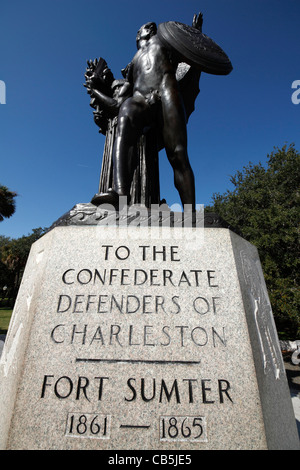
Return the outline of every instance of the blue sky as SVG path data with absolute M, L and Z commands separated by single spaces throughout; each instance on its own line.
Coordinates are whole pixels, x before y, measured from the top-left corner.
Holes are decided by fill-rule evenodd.
M 29 234 L 33 228 L 49 226 L 77 203 L 89 202 L 98 187 L 104 140 L 93 121 L 89 98 L 83 85 L 86 59 L 105 57 L 116 79 L 121 77 L 121 70 L 131 59 L 136 51 L 135 36 L 139 26 L 149 21 L 161 22 L 174 20 L 190 24 L 194 13 L 201 10 L 204 14 L 203 32 L 212 38 L 225 50 L 233 63 L 233 72 L 226 77 L 202 74 L 196 108 L 188 123 L 188 139 L 189 155 L 196 179 L 197 203 L 209 205 L 213 193 L 231 190 L 230 177 L 250 162 L 266 162 L 267 155 L 275 148 L 294 142 L 300 151 L 300 106 L 292 103 L 292 81 L 300 80 L 299 59 L 300 31 L 300 0 L 154 0 L 150 1 L 124 0 L 105 1 L 99 0 L 2 0 L 0 10 L 0 40 L 1 46 L 0 79 L 6 84 L 6 104 L 0 104 L 0 183 L 19 193 L 15 216 L 0 223 L 0 234 L 15 238 Z M 163 150 L 160 155 L 161 181 L 161 195 L 171 205 L 180 202 L 173 184 L 172 171 Z

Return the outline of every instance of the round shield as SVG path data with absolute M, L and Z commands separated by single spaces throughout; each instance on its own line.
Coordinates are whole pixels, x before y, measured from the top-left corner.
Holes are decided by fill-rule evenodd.
M 221 47 L 210 38 L 194 27 L 181 23 L 173 21 L 163 23 L 159 24 L 157 34 L 159 38 L 165 46 L 171 48 L 176 55 L 179 61 L 185 62 L 192 66 L 196 67 L 207 73 L 219 75 L 228 75 L 232 70 L 232 65 L 228 57 Z

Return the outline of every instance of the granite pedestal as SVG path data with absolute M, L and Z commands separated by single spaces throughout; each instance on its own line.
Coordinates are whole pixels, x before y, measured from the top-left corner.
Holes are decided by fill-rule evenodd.
M 121 449 L 132 450 L 299 449 L 299 442 L 292 405 L 270 304 L 256 248 L 228 228 L 101 226 L 94 224 L 78 225 L 58 224 L 32 246 L 13 314 L 0 365 L 0 437 L 2 449 Z

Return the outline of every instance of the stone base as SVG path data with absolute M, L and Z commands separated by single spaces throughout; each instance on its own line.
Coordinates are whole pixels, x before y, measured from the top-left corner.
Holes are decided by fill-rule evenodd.
M 292 405 L 270 304 L 256 248 L 227 228 L 136 227 L 66 226 L 62 223 L 33 244 L 22 281 L 0 363 L 0 437 L 2 449 L 192 450 L 241 449 L 299 449 L 299 442 Z
M 194 213 L 189 213 L 173 211 L 167 204 L 157 205 L 152 205 L 150 209 L 145 206 L 136 204 L 129 206 L 125 205 L 123 209 L 119 211 L 115 210 L 110 204 L 103 204 L 98 207 L 91 203 L 79 203 L 52 224 L 50 230 L 58 226 L 81 226 L 85 225 L 92 226 L 146 227 L 183 227 L 228 228 L 237 233 L 236 229 L 231 226 L 216 213 L 204 212 L 204 206 L 200 204 L 200 208 Z M 121 197 L 121 204 L 125 203 L 126 197 L 123 202 Z

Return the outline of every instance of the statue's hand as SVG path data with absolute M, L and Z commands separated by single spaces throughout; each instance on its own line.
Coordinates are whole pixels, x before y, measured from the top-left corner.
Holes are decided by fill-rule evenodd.
M 95 87 L 95 76 L 93 75 L 89 75 L 87 72 L 85 75 L 86 83 L 84 85 L 87 89 L 88 94 L 92 94 L 93 90 Z
M 86 77 L 86 81 L 83 85 L 86 89 L 87 87 L 87 92 L 89 93 L 91 89 L 91 84 L 90 80 Z
M 84 82 L 84 86 L 87 90 L 87 93 L 91 95 L 92 97 L 93 93 L 93 85 L 92 81 L 88 78 L 87 77 L 85 84 Z
M 192 26 L 202 32 L 203 17 L 203 13 L 201 12 L 198 13 L 200 14 L 194 14 Z

